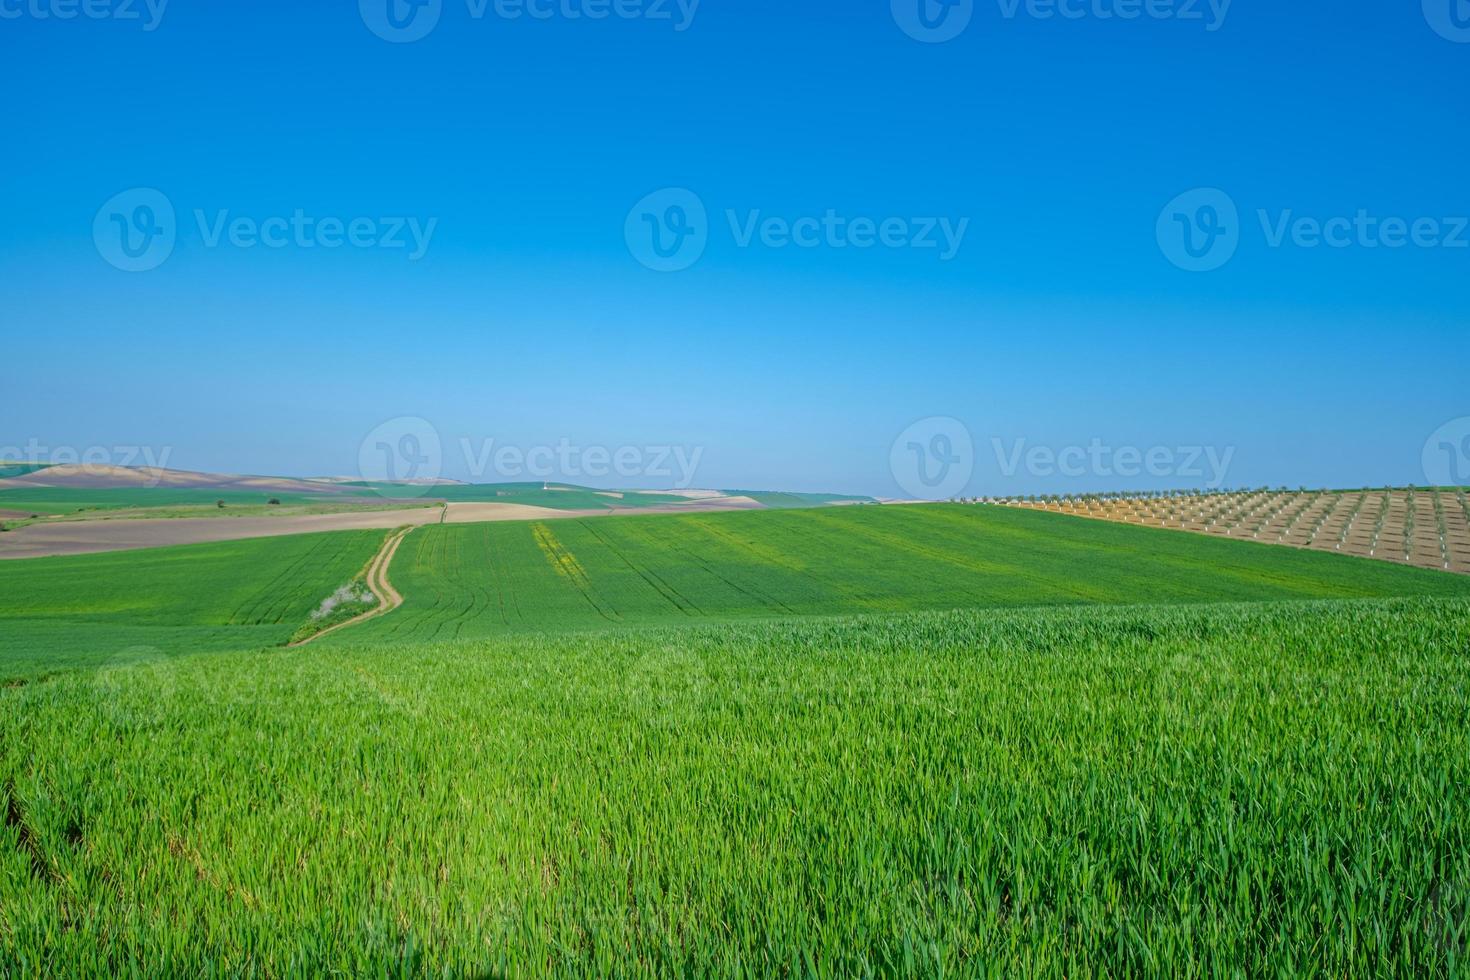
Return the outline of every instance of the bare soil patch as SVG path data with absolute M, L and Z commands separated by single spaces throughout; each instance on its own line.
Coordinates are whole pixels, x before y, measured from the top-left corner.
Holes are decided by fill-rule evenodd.
M 0 560 L 118 551 L 168 546 L 344 530 L 384 529 L 437 523 L 442 515 L 439 507 L 404 510 L 292 516 L 207 519 L 149 519 L 36 523 L 0 535 Z

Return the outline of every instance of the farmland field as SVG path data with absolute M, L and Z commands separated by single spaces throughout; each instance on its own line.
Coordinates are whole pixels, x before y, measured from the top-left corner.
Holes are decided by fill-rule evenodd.
M 139 510 L 161 508 L 214 508 L 220 500 L 230 507 L 266 506 L 271 499 L 280 500 L 282 506 L 328 505 L 355 502 L 350 498 L 332 494 L 292 493 L 230 489 L 158 487 L 120 488 L 25 487 L 0 490 L 0 509 L 55 515 L 91 511 Z M 381 504 L 381 500 L 365 493 L 357 502 Z
M 1470 573 L 1470 501 L 1465 488 L 1392 489 L 1352 491 L 1252 491 L 1200 494 L 1166 494 L 1142 497 L 1086 495 L 1062 498 L 1005 500 L 1007 505 L 1339 553 L 1433 569 Z
M 953 613 L 490 639 L 476 644 L 369 646 L 184 657 L 146 668 L 70 674 L 0 692 L 0 776 L 8 817 L 0 833 L 0 962 L 11 975 L 99 974 L 400 975 L 1080 975 L 1098 972 L 1193 974 L 1451 975 L 1464 964 L 1470 881 L 1469 605 L 1462 601 L 1392 601 Z
M 246 649 L 284 643 L 321 599 L 353 578 L 369 561 L 384 539 L 384 532 L 362 531 L 263 539 L 109 554 L 0 562 L 0 683 L 81 664 L 100 664 L 112 657 L 144 650 L 169 655 L 208 649 Z
M 408 532 L 390 569 L 404 607 L 301 648 L 282 647 L 320 601 L 359 573 L 384 542 L 384 532 L 339 533 L 0 564 L 0 975 L 501 976 L 1453 975 L 1464 970 L 1470 890 L 1470 617 L 1470 578 L 1405 566 L 1018 510 L 939 505 L 423 527 Z
M 407 601 L 395 615 L 373 622 L 352 638 L 399 642 L 479 637 L 514 630 L 549 630 L 761 617 L 1087 603 L 1185 602 L 1427 595 L 1470 597 L 1470 579 L 1366 561 L 1004 509 L 936 505 L 919 507 L 870 507 L 603 520 L 439 526 L 417 529 L 404 543 L 392 572 Z

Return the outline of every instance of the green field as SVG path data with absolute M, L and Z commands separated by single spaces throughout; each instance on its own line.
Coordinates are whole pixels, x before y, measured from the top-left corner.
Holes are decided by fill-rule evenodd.
M 410 534 L 394 563 L 393 578 L 407 600 L 403 609 L 332 642 L 449 640 L 520 630 L 584 629 L 728 619 L 1090 603 L 1187 602 L 1426 595 L 1470 597 L 1470 579 L 1339 556 L 1000 508 L 938 505 L 917 507 L 870 507 L 424 527 Z
M 845 508 L 416 528 L 391 567 L 404 607 L 304 648 L 281 648 L 323 598 L 357 576 L 386 534 L 357 532 L 0 564 L 0 976 L 1028 976 L 1463 975 L 1470 934 L 1470 579 L 1376 562 L 1016 510 L 947 506 Z
M 339 494 L 289 493 L 202 488 L 149 487 L 104 489 L 35 487 L 0 489 L 0 510 L 26 511 L 44 515 L 68 514 L 84 511 L 110 511 L 151 508 L 215 507 L 219 500 L 231 506 L 266 506 L 271 499 L 281 500 L 281 506 L 341 503 L 346 498 Z M 363 502 L 374 502 L 375 497 L 365 496 L 358 499 Z
M 0 682 L 154 653 L 167 656 L 205 650 L 242 650 L 276 645 L 288 639 L 320 601 L 353 578 L 379 549 L 386 532 L 364 531 L 296 536 L 59 558 L 0 561 Z
M 158 664 L 57 678 L 0 692 L 0 778 L 9 815 L 0 836 L 0 974 L 142 975 L 761 976 L 1186 975 L 1452 975 L 1464 969 L 1470 888 L 1469 604 L 1422 600 L 1279 605 L 976 612 L 498 639 L 475 644 L 371 646 L 187 657 Z

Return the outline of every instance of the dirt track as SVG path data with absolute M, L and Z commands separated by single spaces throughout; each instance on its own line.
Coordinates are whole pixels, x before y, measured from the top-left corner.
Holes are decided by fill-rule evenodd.
M 365 613 L 327 629 L 290 646 L 295 647 L 302 646 L 349 627 L 389 613 L 403 604 L 403 597 L 392 585 L 387 574 L 399 545 L 414 528 L 404 528 L 388 537 L 369 568 L 365 582 L 379 601 L 377 606 Z

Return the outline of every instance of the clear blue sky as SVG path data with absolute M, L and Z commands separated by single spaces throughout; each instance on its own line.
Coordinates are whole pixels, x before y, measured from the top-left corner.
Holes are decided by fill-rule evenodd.
M 1221 22 L 1205 0 L 1190 5 L 1203 20 L 1107 17 L 1130 0 L 1072 0 L 1081 17 L 1043 17 L 1008 0 L 976 0 L 968 28 L 947 43 L 920 43 L 902 30 L 889 1 L 703 0 L 690 20 L 675 0 L 619 0 L 640 17 L 570 18 L 611 0 L 542 0 L 550 18 L 506 18 L 472 0 L 444 0 L 434 29 L 411 44 L 383 41 L 354 2 L 172 0 L 158 20 L 137 0 L 139 20 L 54 17 L 69 0 L 0 0 L 4 221 L 0 223 L 0 445 L 167 447 L 176 468 L 298 474 L 355 473 L 367 433 L 398 415 L 427 418 L 443 438 L 443 475 L 469 477 L 460 444 L 699 447 L 698 485 L 901 494 L 889 451 L 904 428 L 933 415 L 960 420 L 976 447 L 967 494 L 1204 484 L 1204 477 L 1048 473 L 1043 465 L 1005 474 L 996 447 L 1206 447 L 1233 451 L 1227 485 L 1424 482 L 1421 450 L 1439 426 L 1470 414 L 1470 247 L 1320 247 L 1272 243 L 1258 216 L 1434 219 L 1444 238 L 1470 210 L 1470 45 L 1414 3 L 1235 1 Z M 743 246 L 729 219 L 821 217 L 830 210 L 843 219 L 968 219 L 961 249 L 946 262 L 936 249 Z M 422 258 L 401 249 L 212 246 L 194 211 L 209 217 L 437 220 Z M 105 202 L 130 188 L 156 188 L 177 212 L 174 250 L 151 272 L 121 272 L 99 250 L 93 227 Z M 629 250 L 630 208 L 661 188 L 688 188 L 707 209 L 705 252 L 682 272 L 650 271 Z M 1234 258 L 1213 272 L 1184 271 L 1159 243 L 1164 206 L 1193 188 L 1220 188 L 1239 209 Z M 606 478 L 608 486 L 670 481 Z

